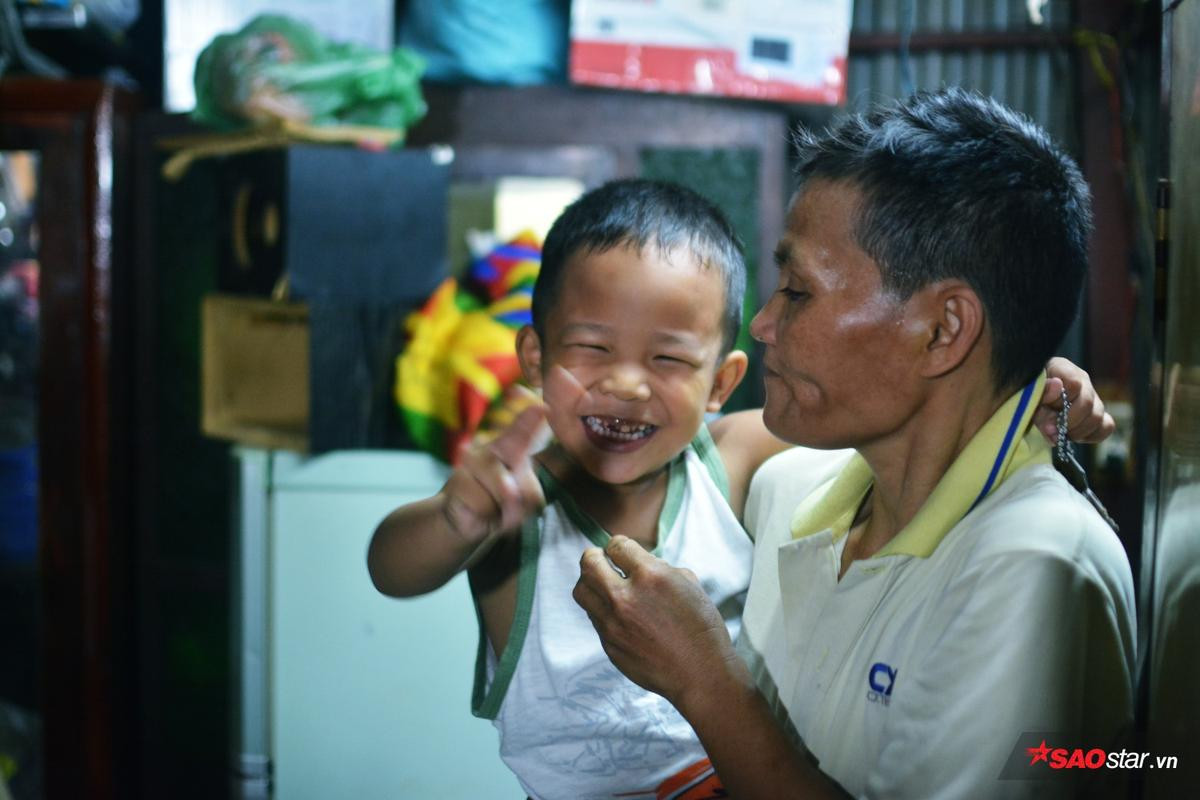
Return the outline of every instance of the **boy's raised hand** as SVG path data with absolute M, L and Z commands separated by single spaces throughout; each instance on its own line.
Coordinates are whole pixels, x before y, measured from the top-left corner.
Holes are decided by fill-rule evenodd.
M 493 535 L 518 530 L 524 519 L 542 508 L 545 500 L 535 473 L 532 456 L 545 444 L 548 433 L 545 407 L 539 403 L 523 410 L 506 430 L 488 443 L 475 445 L 464 452 L 459 464 L 442 490 L 444 514 L 449 527 L 469 543 L 478 544 Z
M 1071 406 L 1068 415 L 1068 436 L 1073 441 L 1083 443 L 1098 443 L 1108 438 L 1115 430 L 1115 423 L 1112 416 L 1106 412 L 1104 403 L 1095 389 L 1087 372 L 1065 358 L 1056 357 L 1047 362 L 1046 370 L 1047 378 L 1043 395 L 1034 417 L 1034 423 L 1052 444 L 1056 439 L 1056 421 L 1057 411 L 1062 408 L 1061 393 L 1065 389 Z
M 459 464 L 442 490 L 444 515 L 450 528 L 471 544 L 480 544 L 490 536 L 518 531 L 522 521 L 545 506 L 545 499 L 534 470 L 533 455 L 543 449 L 551 438 L 547 417 L 549 403 L 573 413 L 585 399 L 587 391 L 574 375 L 560 365 L 554 365 L 546 372 L 542 397 L 521 412 L 507 429 L 490 441 L 473 445 L 464 452 Z
M 575 375 L 559 364 L 555 364 L 546 371 L 543 382 L 542 391 L 543 400 L 548 407 L 564 411 L 574 417 L 582 412 L 581 407 L 588 396 L 588 389 L 583 386 Z

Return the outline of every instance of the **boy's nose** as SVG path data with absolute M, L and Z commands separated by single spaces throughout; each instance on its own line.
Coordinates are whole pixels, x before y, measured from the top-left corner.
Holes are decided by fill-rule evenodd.
M 774 305 L 778 296 L 776 292 L 756 314 L 750 323 L 749 332 L 755 340 L 764 344 L 774 344 L 774 336 L 776 321 L 776 316 L 774 312 Z
M 643 402 L 649 400 L 651 395 L 650 387 L 645 380 L 641 370 L 629 367 L 616 367 L 607 376 L 603 378 L 599 386 L 601 392 L 623 401 L 639 401 Z

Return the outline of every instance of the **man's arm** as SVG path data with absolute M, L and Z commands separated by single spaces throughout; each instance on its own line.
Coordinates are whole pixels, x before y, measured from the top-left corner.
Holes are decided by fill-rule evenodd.
M 738 660 L 727 673 L 717 673 L 728 682 L 724 687 L 717 683 L 680 702 L 679 711 L 692 725 L 730 796 L 749 800 L 787 798 L 801 800 L 850 797 L 847 793 L 789 741 L 743 664 Z
M 884 747 L 865 783 L 868 797 L 987 797 L 1000 792 L 999 774 L 1022 732 L 1044 731 L 1087 736 L 1078 746 L 1109 748 L 1131 717 L 1132 589 L 1119 543 L 1112 539 L 1107 557 L 1080 562 L 1044 553 L 1005 554 L 988 558 L 953 582 L 933 612 L 944 625 L 931 623 L 919 645 L 919 664 L 898 681 L 889 707 Z M 694 728 L 730 795 L 741 799 L 842 797 L 845 792 L 791 745 L 734 650 L 719 616 L 690 573 L 666 565 L 623 537 L 614 537 L 605 551 L 587 550 L 574 596 L 588 614 L 614 664 L 634 682 L 670 700 Z M 624 579 L 610 566 L 608 558 L 627 575 Z
M 790 743 L 734 649 L 720 615 L 690 571 L 671 567 L 648 553 L 630 539 L 616 535 L 603 551 L 593 547 L 584 553 L 574 597 L 589 615 L 612 662 L 634 682 L 668 699 L 692 725 L 731 797 L 747 800 L 787 798 L 841 798 L 847 795 Z M 623 578 L 609 563 L 609 559 L 627 575 Z

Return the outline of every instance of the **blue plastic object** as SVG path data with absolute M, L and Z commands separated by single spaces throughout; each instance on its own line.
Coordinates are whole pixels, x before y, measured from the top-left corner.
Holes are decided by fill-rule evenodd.
M 36 444 L 21 448 L 0 450 L 0 562 L 29 563 L 36 560 L 38 524 L 38 461 Z
M 569 0 L 510 0 L 501 4 L 490 0 L 410 0 L 399 23 L 399 44 L 416 51 L 428 61 L 425 76 L 429 80 L 454 83 L 465 82 L 518 85 L 566 82 Z

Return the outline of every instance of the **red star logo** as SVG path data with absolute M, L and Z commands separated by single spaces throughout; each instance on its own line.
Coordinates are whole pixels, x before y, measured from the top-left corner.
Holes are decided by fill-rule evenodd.
M 1052 748 L 1047 747 L 1044 738 L 1039 747 L 1034 747 L 1026 748 L 1028 753 L 1031 757 L 1030 766 L 1040 761 L 1048 761 L 1048 754 Z

